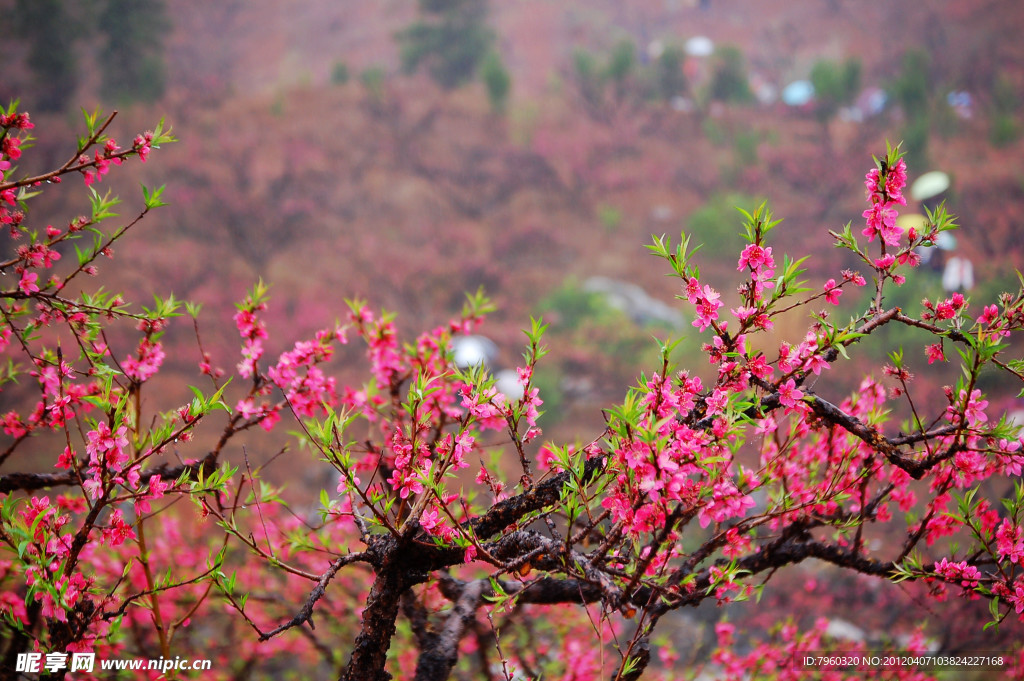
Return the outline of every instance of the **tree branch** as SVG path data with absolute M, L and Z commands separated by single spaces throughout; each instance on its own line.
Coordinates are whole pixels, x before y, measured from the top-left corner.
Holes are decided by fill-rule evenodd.
M 284 631 L 307 622 L 312 630 L 316 628 L 312 617 L 314 604 L 323 597 L 326 591 L 326 586 L 342 567 L 352 563 L 367 560 L 366 554 L 361 553 L 350 554 L 340 557 L 333 562 L 329 568 L 320 578 L 316 586 L 310 593 L 298 614 L 287 622 L 266 633 L 261 633 L 259 637 L 260 642 L 266 641 Z
M 453 609 L 450 613 L 443 629 L 430 646 L 422 649 L 416 668 L 415 681 L 443 681 L 449 677 L 452 669 L 458 660 L 458 645 L 464 633 L 475 618 L 476 611 L 483 597 L 485 590 L 490 591 L 488 580 L 479 579 L 464 585 Z

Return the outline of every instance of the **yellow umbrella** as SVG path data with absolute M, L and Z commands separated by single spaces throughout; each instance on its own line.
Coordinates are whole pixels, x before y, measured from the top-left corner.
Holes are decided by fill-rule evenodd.
M 927 217 L 921 214 L 902 214 L 897 217 L 896 225 L 905 229 L 914 228 L 919 234 L 927 226 L 928 222 Z

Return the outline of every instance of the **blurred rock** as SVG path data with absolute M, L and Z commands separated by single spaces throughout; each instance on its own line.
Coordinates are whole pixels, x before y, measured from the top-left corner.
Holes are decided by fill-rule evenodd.
M 685 323 L 682 313 L 673 307 L 648 295 L 643 288 L 635 284 L 624 282 L 601 276 L 593 276 L 583 283 L 583 291 L 603 294 L 608 305 L 623 312 L 635 323 L 643 325 L 650 324 L 664 324 L 674 328 L 681 328 Z

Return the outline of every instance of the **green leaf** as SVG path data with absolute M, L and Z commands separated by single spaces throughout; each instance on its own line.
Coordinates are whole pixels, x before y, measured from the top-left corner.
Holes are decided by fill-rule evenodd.
M 142 188 L 146 209 L 152 209 L 168 205 L 166 202 L 162 201 L 162 195 L 166 186 L 162 185 L 154 191 L 152 191 L 142 184 Z

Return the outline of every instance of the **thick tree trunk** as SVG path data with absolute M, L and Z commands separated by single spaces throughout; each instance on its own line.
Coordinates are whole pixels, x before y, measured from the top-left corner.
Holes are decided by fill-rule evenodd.
M 340 676 L 339 681 L 389 681 L 393 678 L 385 669 L 387 653 L 396 630 L 396 621 L 401 597 L 408 585 L 394 565 L 388 565 L 378 573 L 369 593 L 363 615 L 362 628 L 356 639 L 354 649 L 348 663 Z

